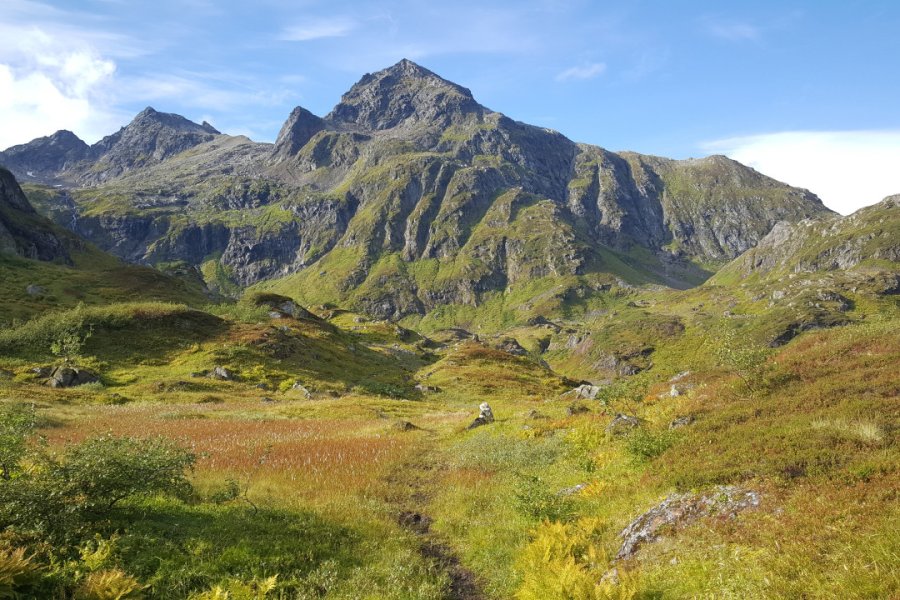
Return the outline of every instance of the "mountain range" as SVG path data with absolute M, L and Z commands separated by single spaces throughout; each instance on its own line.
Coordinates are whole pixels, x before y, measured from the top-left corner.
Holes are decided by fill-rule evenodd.
M 561 283 L 569 290 L 647 283 L 686 288 L 702 282 L 718 267 L 756 245 L 780 222 L 793 222 L 832 214 L 813 193 L 785 185 L 725 157 L 673 160 L 575 143 L 555 131 L 520 123 L 480 105 L 469 91 L 406 59 L 355 84 L 328 115 L 321 118 L 298 106 L 289 116 L 273 145 L 222 134 L 211 126 L 147 108 L 119 131 L 90 146 L 66 130 L 1 152 L 0 161 L 19 178 L 39 212 L 123 260 L 148 265 L 182 264 L 199 270 L 210 287 L 223 293 L 254 285 L 276 288 L 311 302 L 340 302 L 377 316 L 395 319 L 427 314 L 442 306 L 475 306 L 496 295 L 519 291 L 523 307 Z

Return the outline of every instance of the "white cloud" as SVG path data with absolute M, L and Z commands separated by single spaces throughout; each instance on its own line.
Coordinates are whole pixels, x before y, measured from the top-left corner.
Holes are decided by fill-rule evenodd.
M 59 129 L 71 129 L 89 141 L 94 141 L 111 130 L 117 120 L 115 113 L 106 106 L 105 95 L 116 69 L 115 62 L 100 55 L 87 44 L 76 42 L 66 45 L 65 39 L 37 27 L 19 29 L 0 25 L 0 38 L 4 39 L 0 47 L 0 148 L 27 142 L 36 137 L 48 135 Z
M 599 76 L 605 72 L 607 67 L 605 63 L 591 63 L 583 65 L 571 67 L 561 72 L 556 76 L 556 80 L 562 82 L 576 80 L 588 80 Z
M 309 19 L 300 24 L 286 28 L 281 34 L 280 39 L 284 41 L 308 41 L 326 38 L 341 37 L 348 35 L 356 26 L 355 21 L 342 17 L 322 19 Z
M 727 20 L 718 18 L 708 17 L 702 20 L 703 25 L 707 33 L 715 37 L 732 42 L 741 42 L 758 40 L 761 36 L 761 31 L 759 27 L 748 22 L 735 20 Z
M 889 195 L 900 193 L 900 130 L 864 130 L 860 131 L 803 131 L 772 133 L 727 139 L 703 144 L 703 149 L 709 152 L 723 153 L 769 176 L 794 186 L 806 188 L 817 194 L 827 206 L 843 214 L 848 214 L 860 208 L 877 202 Z

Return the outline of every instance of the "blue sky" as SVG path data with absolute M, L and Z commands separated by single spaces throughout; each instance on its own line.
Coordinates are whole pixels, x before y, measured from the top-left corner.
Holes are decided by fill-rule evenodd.
M 4 0 L 0 24 L 0 149 L 66 127 L 90 142 L 116 130 L 146 105 L 212 123 L 225 132 L 271 142 L 291 109 L 299 104 L 322 116 L 363 73 L 384 68 L 406 57 L 470 89 L 481 103 L 519 120 L 556 129 L 577 141 L 680 158 L 724 152 L 788 183 L 809 188 L 842 213 L 900 191 L 900 1 L 735 2 L 539 0 L 433 2 L 420 0 L 372 2 L 297 0 L 218 2 L 211 0 Z

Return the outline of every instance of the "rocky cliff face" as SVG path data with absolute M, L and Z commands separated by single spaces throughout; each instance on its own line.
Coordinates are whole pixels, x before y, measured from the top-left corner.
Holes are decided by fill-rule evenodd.
M 816 220 L 805 220 L 793 223 L 785 221 L 779 223 L 753 248 L 728 267 L 728 272 L 744 277 L 756 274 L 771 276 L 827 271 L 846 271 L 864 264 L 876 267 L 890 265 L 895 271 L 900 263 L 900 194 L 885 198 L 879 203 L 862 209 L 846 217 L 837 216 Z
M 37 214 L 26 198 L 12 173 L 0 167 L 0 253 L 11 253 L 25 258 L 48 261 L 70 262 L 69 252 L 48 221 Z
M 449 304 L 477 304 L 488 294 L 516 289 L 541 279 L 567 280 L 606 272 L 636 283 L 649 281 L 684 287 L 705 277 L 696 264 L 722 263 L 753 247 L 780 221 L 797 221 L 830 213 L 812 193 L 786 186 L 724 157 L 677 161 L 573 143 L 558 132 L 517 122 L 477 104 L 470 91 L 406 60 L 388 69 L 364 76 L 323 119 L 299 107 L 292 112 L 273 146 L 220 135 L 209 127 L 147 109 L 127 127 L 90 148 L 95 161 L 74 176 L 86 188 L 73 193 L 75 214 L 66 223 L 101 246 L 133 261 L 152 262 L 180 259 L 196 265 L 218 259 L 234 281 L 244 285 L 296 273 L 284 283 L 293 294 L 352 303 L 381 316 L 400 317 Z

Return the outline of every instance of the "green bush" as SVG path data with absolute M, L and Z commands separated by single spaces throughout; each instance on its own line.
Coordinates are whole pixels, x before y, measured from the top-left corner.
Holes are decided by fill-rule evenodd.
M 638 428 L 627 437 L 626 444 L 626 450 L 632 457 L 639 461 L 647 461 L 657 457 L 667 450 L 675 442 L 675 437 L 673 433 L 668 431 L 656 432 L 652 432 L 642 428 Z
M 1 404 L 0 409 L 0 478 L 7 480 L 11 479 L 19 471 L 20 463 L 26 452 L 28 439 L 34 431 L 35 421 L 34 407 L 22 404 Z
M 547 486 L 541 478 L 533 475 L 520 475 L 516 491 L 516 500 L 518 508 L 522 513 L 538 521 L 565 521 L 573 515 L 574 509 L 570 498 L 566 495 L 548 490 Z
M 60 459 L 39 455 L 30 457 L 35 466 L 28 474 L 24 473 L 0 485 L 0 526 L 53 539 L 73 541 L 88 527 L 109 518 L 118 503 L 128 498 L 160 494 L 184 497 L 193 490 L 184 473 L 194 464 L 195 457 L 169 440 L 162 438 L 142 439 L 101 436 L 68 448 Z

